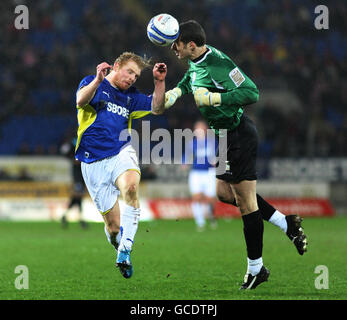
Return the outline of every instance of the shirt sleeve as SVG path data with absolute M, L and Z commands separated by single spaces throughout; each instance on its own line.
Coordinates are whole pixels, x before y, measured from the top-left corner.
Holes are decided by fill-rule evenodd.
M 104 97 L 102 93 L 102 84 L 100 84 L 96 91 L 94 95 L 88 104 L 89 105 L 93 107 L 96 110 L 102 109 L 105 105 Z M 83 87 L 88 85 L 89 84 L 95 79 L 95 75 L 90 75 L 83 78 L 78 87 L 76 94 L 77 95 L 78 90 L 79 90 Z
M 131 97 L 131 101 L 130 118 L 132 119 L 136 119 L 141 118 L 151 113 L 152 109 L 152 95 L 148 96 L 147 95 L 137 92 Z
M 177 87 L 181 89 L 182 93 L 182 95 L 187 94 L 192 92 L 192 91 L 190 83 L 190 77 L 188 73 L 186 73 L 182 79 L 178 84 Z
M 259 99 L 259 92 L 257 88 L 242 88 L 242 87 L 223 93 L 221 93 L 221 100 L 222 104 L 232 105 L 239 106 L 244 106 L 252 104 L 258 101 Z
M 82 87 L 86 86 L 91 82 L 94 80 L 95 76 L 96 75 L 91 75 L 84 77 L 79 84 L 78 88 L 76 92 L 76 95 L 77 93 Z
M 209 73 L 212 79 L 222 85 L 222 86 L 226 92 L 221 92 L 221 96 L 222 104 L 232 105 L 237 106 L 243 106 L 251 104 L 257 102 L 259 98 L 259 92 L 254 82 L 240 69 L 230 60 L 226 59 L 221 59 L 217 60 L 216 57 L 213 62 L 209 68 Z

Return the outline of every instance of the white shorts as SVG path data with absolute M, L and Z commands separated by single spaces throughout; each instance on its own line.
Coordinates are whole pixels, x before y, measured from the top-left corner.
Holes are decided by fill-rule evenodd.
M 89 164 L 82 162 L 81 165 L 82 174 L 87 188 L 90 195 L 99 212 L 103 215 L 109 212 L 115 204 L 120 193 L 119 189 L 116 187 L 115 183 L 118 177 L 124 172 L 128 170 L 134 170 L 140 172 L 136 152 L 131 145 L 129 145 L 120 151 L 120 153 L 114 156 L 103 159 Z
M 194 194 L 201 193 L 209 197 L 215 197 L 216 193 L 216 171 L 214 167 L 212 167 L 207 170 L 191 170 L 188 177 L 188 181 L 189 187 L 191 194 Z

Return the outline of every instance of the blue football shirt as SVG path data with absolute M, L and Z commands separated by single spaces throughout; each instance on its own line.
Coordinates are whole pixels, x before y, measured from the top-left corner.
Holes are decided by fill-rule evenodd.
M 128 144 L 130 140 L 129 135 L 127 135 L 128 139 L 123 139 L 122 131 L 127 129 L 130 133 L 132 120 L 143 117 L 151 113 L 152 96 L 148 96 L 139 92 L 135 87 L 131 87 L 127 90 L 123 91 L 118 89 L 111 85 L 106 77 L 97 89 L 93 98 L 88 105 L 81 107 L 77 105 L 77 115 L 78 121 L 77 140 L 75 152 L 75 158 L 81 162 L 89 163 L 109 157 L 118 154 L 124 145 Z M 84 86 L 88 85 L 95 77 L 95 75 L 91 75 L 82 79 L 80 83 L 77 91 Z
M 194 137 L 192 141 L 187 145 L 187 149 L 185 150 L 184 159 L 184 163 L 187 163 L 188 161 L 192 161 L 192 165 L 191 170 L 207 170 L 214 166 L 216 151 L 217 147 L 217 143 L 216 139 L 208 138 L 207 137 L 201 138 Z

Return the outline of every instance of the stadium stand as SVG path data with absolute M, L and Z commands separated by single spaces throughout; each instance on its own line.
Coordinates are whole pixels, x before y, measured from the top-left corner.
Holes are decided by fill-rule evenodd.
M 208 43 L 225 51 L 254 79 L 261 91 L 261 98 L 257 105 L 251 107 L 246 111 L 256 119 L 262 142 L 259 150 L 261 157 L 305 156 L 322 157 L 347 156 L 347 130 L 347 89 L 346 72 L 347 54 L 346 23 L 347 4 L 342 1 L 329 1 L 330 29 L 318 31 L 314 27 L 314 6 L 311 1 L 303 0 L 260 1 L 256 0 L 238 1 L 177 1 L 170 3 L 154 0 L 147 1 L 145 9 L 141 1 L 94 1 L 90 0 L 60 1 L 40 1 L 30 2 L 30 30 L 15 30 L 9 9 L 14 10 L 14 1 L 7 0 L 1 2 L 0 18 L 2 30 L 6 30 L 0 39 L 0 155 L 14 155 L 24 151 L 22 146 L 26 145 L 26 153 L 54 153 L 54 145 L 59 146 L 76 124 L 74 94 L 80 80 L 87 74 L 93 74 L 97 63 L 103 60 L 110 62 L 122 51 L 127 50 L 153 57 L 153 61 L 164 60 L 169 66 L 167 88 L 173 87 L 184 73 L 185 65 L 175 60 L 167 48 L 155 48 L 147 39 L 145 33 L 146 19 L 159 12 L 169 12 L 181 21 L 193 18 L 203 23 L 207 33 Z M 199 115 L 191 98 L 184 98 L 164 116 L 151 119 L 152 129 L 163 127 L 169 129 L 190 127 Z M 151 75 L 149 71 L 136 84 L 150 94 L 152 87 Z M 134 5 L 142 10 L 131 10 Z

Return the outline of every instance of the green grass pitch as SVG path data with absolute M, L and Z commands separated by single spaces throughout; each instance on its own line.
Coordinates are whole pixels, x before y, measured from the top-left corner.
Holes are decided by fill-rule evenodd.
M 347 260 L 347 217 L 307 218 L 302 223 L 309 242 L 308 251 L 304 256 L 300 256 L 283 231 L 264 221 L 264 244 L 263 255 L 264 265 L 270 269 L 269 281 L 260 285 L 256 290 L 239 291 L 246 268 L 246 253 L 241 219 L 224 220 L 220 218 L 217 230 L 209 230 L 198 233 L 192 220 L 158 220 L 140 223 L 132 255 L 134 274 L 131 279 L 124 279 L 114 265 L 116 253 L 106 239 L 102 223 L 92 223 L 88 230 L 82 230 L 77 223 L 71 223 L 67 230 L 62 230 L 58 222 L 0 222 L 0 284 L 0 300 L 7 300 L 63 300 L 68 299 L 81 300 L 231 300 L 347 300 L 347 283 L 346 264 Z M 16 276 L 15 269 L 17 265 L 25 265 L 29 272 L 29 288 L 20 290 L 15 287 Z M 324 264 L 328 269 L 328 289 L 317 289 L 315 285 L 321 273 L 315 273 L 316 267 Z

